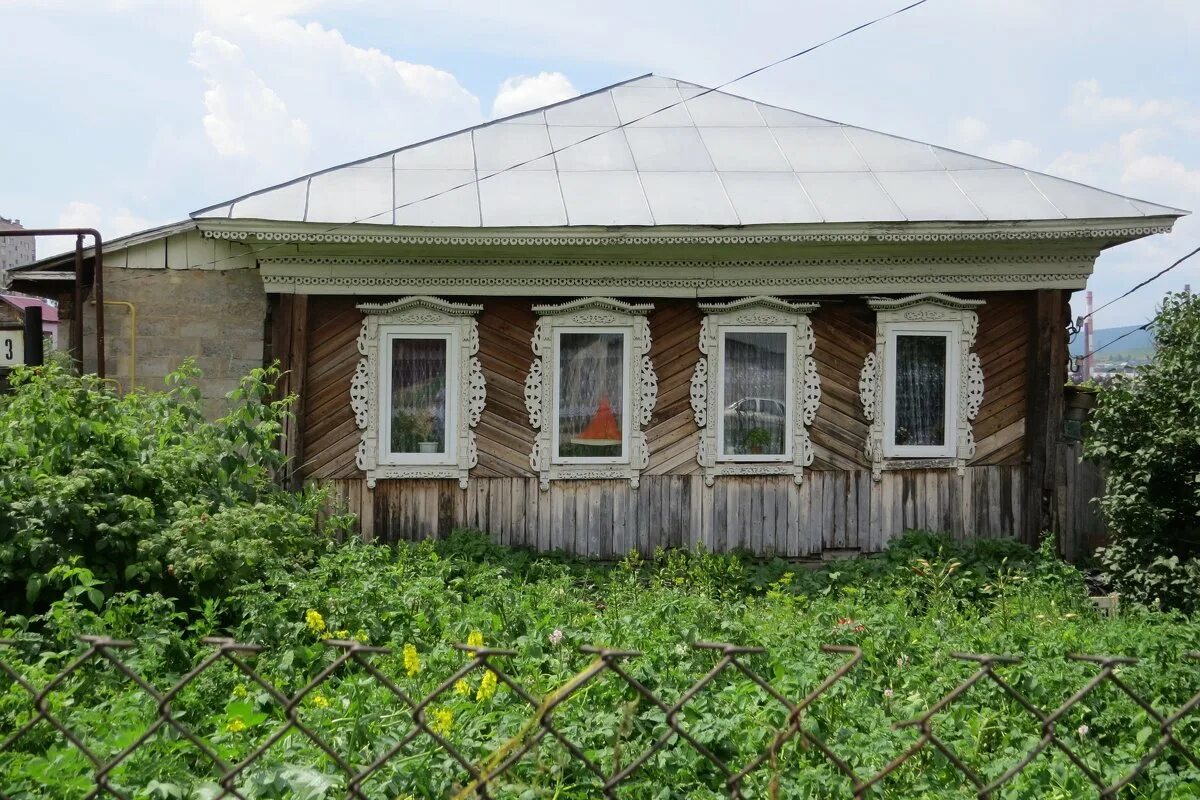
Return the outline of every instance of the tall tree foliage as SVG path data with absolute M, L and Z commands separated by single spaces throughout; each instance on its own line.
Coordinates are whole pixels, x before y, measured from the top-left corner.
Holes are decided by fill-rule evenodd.
M 1200 296 L 1177 292 L 1166 296 L 1153 327 L 1158 350 L 1155 361 L 1101 394 L 1085 450 L 1087 456 L 1104 461 L 1108 471 L 1106 494 L 1099 503 L 1114 540 L 1099 553 L 1110 582 L 1127 597 L 1140 602 L 1193 609 L 1200 606 Z

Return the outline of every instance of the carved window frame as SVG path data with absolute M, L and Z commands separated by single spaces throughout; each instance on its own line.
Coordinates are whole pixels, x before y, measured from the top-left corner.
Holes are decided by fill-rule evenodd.
M 478 461 L 475 430 L 486 402 L 486 386 L 478 357 L 479 337 L 476 316 L 483 306 L 453 303 L 431 296 L 408 296 L 389 303 L 367 303 L 356 306 L 364 316 L 357 344 L 361 356 L 350 386 L 351 405 L 361 436 L 356 457 L 357 468 L 365 473 L 368 487 L 373 489 L 379 479 L 457 479 L 461 488 L 468 487 L 470 470 Z M 391 362 L 384 345 L 394 337 L 422 336 L 447 338 L 447 381 L 452 389 L 447 395 L 454 427 L 446 426 L 447 451 L 442 458 L 432 459 L 426 454 L 388 454 L 389 445 L 382 440 L 387 428 L 381 415 L 389 412 L 385 394 Z
M 724 303 L 699 304 L 699 309 L 706 314 L 702 322 L 699 342 L 702 358 L 698 361 L 692 376 L 690 398 L 696 424 L 700 427 L 697 460 L 704 472 L 706 485 L 712 486 L 719 475 L 791 475 L 797 484 L 802 482 L 805 467 L 813 462 L 814 454 L 808 430 L 814 420 L 821 398 L 820 382 L 814 358 L 815 338 L 808 314 L 819 308 L 817 303 L 794 303 L 774 297 L 755 296 Z M 790 457 L 785 455 L 776 460 L 765 460 L 760 456 L 742 457 L 722 455 L 718 419 L 721 412 L 722 340 L 726 332 L 748 329 L 786 331 L 789 335 L 790 388 L 788 394 L 788 414 L 791 426 Z
M 640 473 L 648 464 L 649 452 L 644 432 L 657 401 L 657 377 L 649 356 L 651 337 L 647 315 L 654 307 L 650 304 L 631 304 L 611 298 L 580 298 L 557 305 L 535 305 L 532 310 L 539 318 L 531 343 L 535 357 L 525 382 L 525 401 L 530 423 L 537 433 L 530 457 L 530 467 L 538 474 L 540 489 L 548 490 L 551 481 L 581 479 L 628 479 L 633 489 L 639 486 Z M 628 443 L 621 461 L 564 460 L 555 458 L 554 443 L 557 378 L 557 343 L 559 333 L 565 330 L 619 331 L 625 334 L 628 351 L 624 406 L 629 409 Z
M 967 461 L 974 456 L 976 448 L 972 425 L 982 403 L 984 387 L 980 357 L 973 351 L 978 328 L 978 317 L 975 310 L 986 301 L 963 299 L 937 293 L 924 293 L 897 298 L 867 297 L 868 306 L 876 312 L 876 347 L 866 358 L 860 373 L 859 392 L 864 414 L 870 425 L 865 452 L 872 465 L 873 476 L 878 481 L 884 469 L 955 467 L 962 476 Z M 949 439 L 944 453 L 931 457 L 909 454 L 887 443 L 887 439 L 894 417 L 894 398 L 890 397 L 888 387 L 895 368 L 895 340 L 897 335 L 942 335 L 948 338 L 946 401 L 948 420 L 955 419 L 955 435 Z

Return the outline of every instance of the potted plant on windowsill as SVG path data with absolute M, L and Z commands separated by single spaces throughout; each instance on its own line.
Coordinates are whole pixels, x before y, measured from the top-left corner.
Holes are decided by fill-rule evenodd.
M 770 432 L 765 429 L 760 427 L 756 427 L 747 432 L 744 438 L 743 446 L 748 453 L 756 455 L 763 454 L 766 449 L 771 443 L 771 437 Z

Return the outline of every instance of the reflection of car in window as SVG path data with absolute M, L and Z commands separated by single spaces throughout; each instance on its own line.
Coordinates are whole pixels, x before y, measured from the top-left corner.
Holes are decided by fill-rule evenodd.
M 740 425 L 745 425 L 755 427 L 772 427 L 783 426 L 786 422 L 786 407 L 781 401 L 771 398 L 747 397 L 730 404 L 725 408 L 724 414 L 727 422 L 735 422 Z

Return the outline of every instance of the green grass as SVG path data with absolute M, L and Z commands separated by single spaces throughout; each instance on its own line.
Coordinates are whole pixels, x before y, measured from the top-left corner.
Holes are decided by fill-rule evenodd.
M 629 673 L 671 703 L 716 662 L 714 653 L 692 647 L 698 641 L 722 641 L 767 648 L 746 662 L 787 697 L 801 699 L 845 658 L 821 653 L 823 643 L 861 647 L 864 661 L 804 716 L 804 723 L 865 777 L 916 739 L 914 731 L 893 731 L 892 724 L 919 714 L 970 674 L 972 666 L 951 657 L 953 651 L 1023 654 L 1027 663 L 1005 670 L 1015 686 L 1043 709 L 1058 705 L 1096 670 L 1064 658 L 1071 651 L 1135 656 L 1144 660 L 1120 676 L 1162 710 L 1176 708 L 1200 688 L 1200 671 L 1181 656 L 1200 647 L 1200 624 L 1182 615 L 1132 610 L 1113 620 L 1092 612 L 1079 573 L 1054 559 L 1001 541 L 965 548 L 929 534 L 911 533 L 880 557 L 835 563 L 819 571 L 731 556 L 671 552 L 606 567 L 498 548 L 479 535 L 461 533 L 444 542 L 388 547 L 348 545 L 322 557 L 311 567 L 280 570 L 200 608 L 181 610 L 157 596 L 119 595 L 97 613 L 64 599 L 45 617 L 0 619 L 0 632 L 20 642 L 8 656 L 39 686 L 75 652 L 74 634 L 102 632 L 138 643 L 124 657 L 158 687 L 169 685 L 201 657 L 200 636 L 220 633 L 266 646 L 255 667 L 285 692 L 294 692 L 334 657 L 320 632 L 354 636 L 395 650 L 372 660 L 414 698 L 431 691 L 467 659 L 454 645 L 478 631 L 486 645 L 516 649 L 504 669 L 538 698 L 589 665 L 581 645 L 608 645 L 642 651 L 628 665 Z M 340 672 L 299 707 L 302 718 L 357 765 L 365 764 L 407 730 L 405 708 L 359 670 Z M 209 670 L 173 702 L 175 712 L 231 762 L 251 751 L 284 717 L 268 695 L 229 667 Z M 558 710 L 555 725 L 605 768 L 611 768 L 616 743 L 625 764 L 663 733 L 663 715 L 610 675 L 587 686 Z M 688 705 L 681 718 L 688 731 L 730 764 L 743 764 L 766 747 L 785 716 L 781 708 L 745 679 L 726 673 Z M 939 716 L 938 731 L 972 767 L 991 780 L 1038 741 L 1038 725 L 992 686 L 981 684 Z M 103 751 L 115 753 L 153 719 L 153 705 L 110 669 L 86 669 L 52 696 L 52 708 Z M 1156 741 L 1157 729 L 1109 686 L 1063 717 L 1058 730 L 1099 773 L 1114 779 Z M 468 676 L 465 695 L 451 690 L 433 703 L 451 741 L 477 763 L 518 733 L 532 710 L 504 686 L 480 699 L 481 673 Z M 91 769 L 43 725 L 0 760 L 3 792 L 14 798 L 77 797 Z M 246 776 L 246 797 L 344 797 L 344 781 L 316 747 L 291 734 Z M 212 774 L 191 744 L 162 734 L 111 776 L 134 797 L 190 797 Z M 633 798 L 721 797 L 721 775 L 680 741 L 650 759 L 620 795 Z M 465 774 L 424 737 L 366 785 L 372 797 L 446 797 Z M 747 794 L 766 797 L 774 780 L 781 798 L 849 797 L 850 784 L 816 750 L 791 743 L 775 765 L 752 776 Z M 524 759 L 495 797 L 597 797 L 596 780 L 549 742 Z M 927 751 L 887 778 L 879 797 L 974 797 L 944 759 Z M 1046 755 L 996 796 L 1006 798 L 1072 798 L 1097 794 L 1063 755 Z M 1174 798 L 1196 797 L 1200 772 L 1165 755 L 1121 797 Z M 0 689 L 0 731 L 13 730 L 31 711 L 22 691 Z M 1179 730 L 1197 748 L 1200 725 L 1193 721 Z

